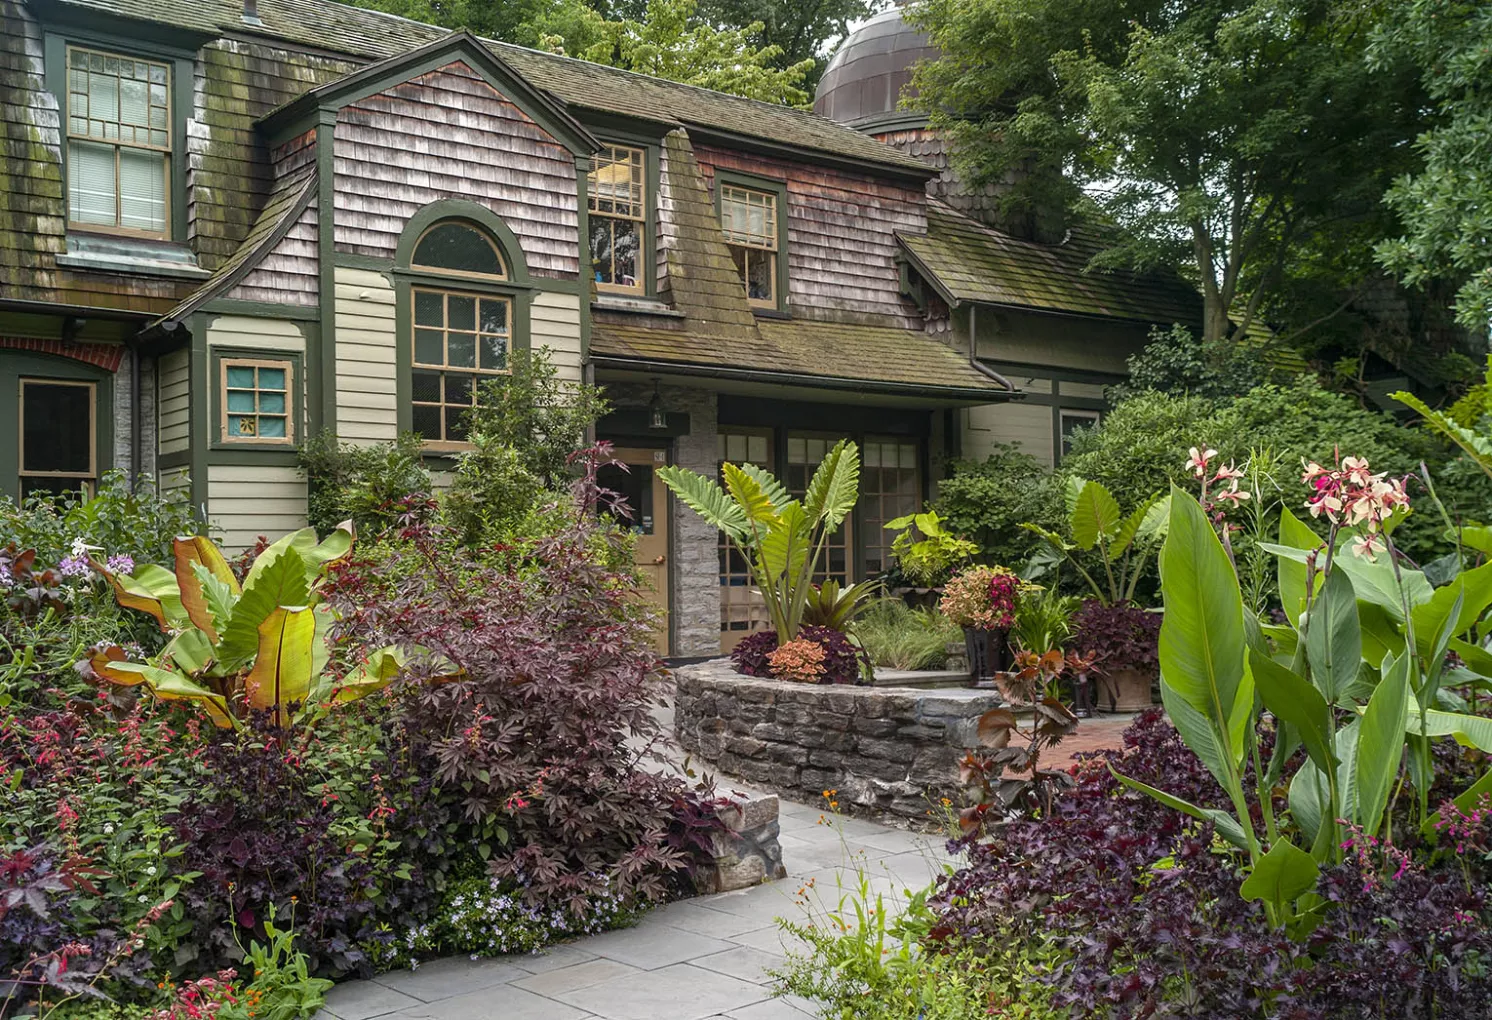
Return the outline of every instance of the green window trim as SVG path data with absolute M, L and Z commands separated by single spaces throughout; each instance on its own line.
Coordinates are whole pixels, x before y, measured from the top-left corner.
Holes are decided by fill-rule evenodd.
M 658 197 L 661 169 L 661 142 L 655 138 L 619 130 L 598 131 L 599 139 L 606 145 L 642 150 L 644 157 L 644 217 L 642 221 L 642 242 L 639 249 L 641 264 L 642 287 L 635 289 L 604 287 L 597 285 L 593 266 L 587 271 L 591 258 L 589 221 L 596 213 L 589 209 L 590 197 L 589 173 L 594 165 L 592 158 L 585 161 L 585 170 L 576 169 L 581 187 L 579 197 L 582 211 L 580 244 L 582 248 L 583 291 L 593 301 L 612 297 L 656 299 L 657 295 L 657 267 L 659 252 L 659 226 Z
M 22 379 L 44 382 L 50 380 L 69 383 L 88 383 L 94 386 L 94 470 L 97 478 L 114 466 L 114 375 L 106 370 L 72 359 L 58 356 L 8 350 L 0 359 L 0 435 L 16 435 L 16 440 L 0 443 L 0 492 L 14 499 L 20 496 L 20 404 Z
M 723 241 L 725 237 L 721 209 L 722 185 L 773 195 L 775 199 L 776 225 L 776 264 L 774 284 L 774 300 L 771 307 L 752 302 L 753 310 L 786 314 L 789 310 L 789 266 L 790 262 L 788 192 L 786 181 L 762 177 L 716 168 L 714 175 L 713 197 L 717 219 Z
M 496 214 L 486 207 L 463 200 L 439 200 L 420 209 L 408 221 L 396 249 L 394 267 L 390 272 L 395 288 L 396 374 L 396 409 L 399 432 L 414 431 L 413 387 L 415 328 L 414 303 L 416 292 L 434 292 L 482 298 L 505 298 L 508 306 L 508 348 L 510 356 L 530 349 L 529 326 L 531 305 L 536 288 L 517 238 Z M 496 246 L 506 278 L 411 266 L 415 247 L 432 226 L 444 221 L 456 221 L 483 231 Z M 426 449 L 434 455 L 455 453 L 470 447 L 465 442 L 445 439 L 426 442 Z
M 170 70 L 170 144 L 167 189 L 168 225 L 164 235 L 134 233 L 99 227 L 99 232 L 119 236 L 138 236 L 184 243 L 188 240 L 188 161 L 186 124 L 194 108 L 194 54 L 180 48 L 129 36 L 103 35 L 85 28 L 47 29 L 44 36 L 44 84 L 57 102 L 60 118 L 62 201 L 64 218 L 70 222 L 67 145 L 68 77 L 67 53 L 70 46 L 166 64 Z M 89 233 L 90 227 L 68 222 L 69 232 Z
M 255 455 L 254 460 L 266 452 L 291 453 L 300 445 L 306 428 L 305 405 L 306 379 L 304 372 L 304 355 L 300 352 L 269 347 L 210 347 L 209 449 L 216 452 L 237 451 Z M 235 363 L 260 367 L 284 367 L 289 375 L 287 437 L 253 439 L 227 435 L 227 420 L 231 410 L 226 397 L 228 368 Z

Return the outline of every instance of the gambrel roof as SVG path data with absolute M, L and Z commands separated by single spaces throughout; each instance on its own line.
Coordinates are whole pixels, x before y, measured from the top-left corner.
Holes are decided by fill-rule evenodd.
M 926 164 L 860 132 L 803 111 L 490 40 L 482 42 L 532 84 L 569 106 L 611 114 L 620 114 L 669 126 L 685 126 L 753 139 L 760 143 L 809 150 L 828 158 L 876 166 L 887 172 L 929 177 L 936 173 Z M 446 36 L 447 30 L 387 14 L 324 0 L 257 0 L 258 26 L 244 23 L 242 0 L 56 0 L 60 5 L 162 24 L 208 36 L 263 37 L 370 61 L 385 59 Z

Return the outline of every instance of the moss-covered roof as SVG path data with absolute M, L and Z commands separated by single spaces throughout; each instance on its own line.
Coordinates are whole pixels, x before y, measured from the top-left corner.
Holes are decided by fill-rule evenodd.
M 840 323 L 762 319 L 757 324 L 758 339 L 748 346 L 735 337 L 693 333 L 684 328 L 597 321 L 593 326 L 591 349 L 593 358 L 645 363 L 655 370 L 671 364 L 702 369 L 701 375 L 720 374 L 723 366 L 788 384 L 826 385 L 869 392 L 913 392 L 932 398 L 942 396 L 992 401 L 1011 395 L 1008 390 L 970 366 L 965 356 L 921 331 Z
M 222 263 L 209 279 L 158 321 L 179 321 L 211 300 L 226 293 L 257 265 L 261 258 L 282 239 L 315 196 L 318 176 L 314 162 L 288 174 L 277 182 L 273 192 L 248 234 L 231 257 Z
M 973 302 L 1159 323 L 1200 321 L 1201 297 L 1182 280 L 1159 274 L 1145 275 L 1085 270 L 1102 243 L 1091 231 L 1075 230 L 1064 243 L 1053 245 L 1021 240 L 994 230 L 935 201 L 929 201 L 927 235 L 899 235 L 900 242 L 915 266 L 951 304 Z
M 667 125 L 691 125 L 783 145 L 815 150 L 835 157 L 933 176 L 935 171 L 919 160 L 866 135 L 808 112 L 655 78 L 563 56 L 485 40 L 491 50 L 532 83 L 564 103 L 596 112 L 622 114 Z M 323 0 L 258 0 L 257 8 L 262 27 L 244 24 L 242 0 L 59 0 L 66 5 L 170 26 L 214 36 L 230 31 L 237 35 L 257 35 L 373 60 L 394 56 L 447 34 L 445 29 L 382 13 Z

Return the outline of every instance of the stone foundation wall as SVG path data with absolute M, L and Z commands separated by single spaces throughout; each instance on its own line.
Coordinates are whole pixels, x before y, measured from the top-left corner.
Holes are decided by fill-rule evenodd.
M 995 692 L 964 689 L 911 689 L 810 685 L 747 677 L 735 673 L 726 659 L 677 668 L 675 723 L 678 738 L 685 749 L 729 775 L 769 787 L 789 798 L 815 804 L 824 790 L 835 789 L 842 809 L 871 814 L 888 813 L 921 820 L 942 798 L 959 801 L 958 762 L 977 745 L 977 721 L 983 713 L 1004 703 Z

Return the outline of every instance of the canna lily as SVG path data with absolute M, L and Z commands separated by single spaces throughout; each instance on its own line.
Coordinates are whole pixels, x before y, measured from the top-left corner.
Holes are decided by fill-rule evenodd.
M 1189 455 L 1185 465 L 1187 469 L 1193 472 L 1196 477 L 1201 478 L 1205 476 L 1210 460 L 1219 454 L 1217 450 L 1203 447 L 1200 453 L 1198 447 L 1194 446 L 1189 449 Z

